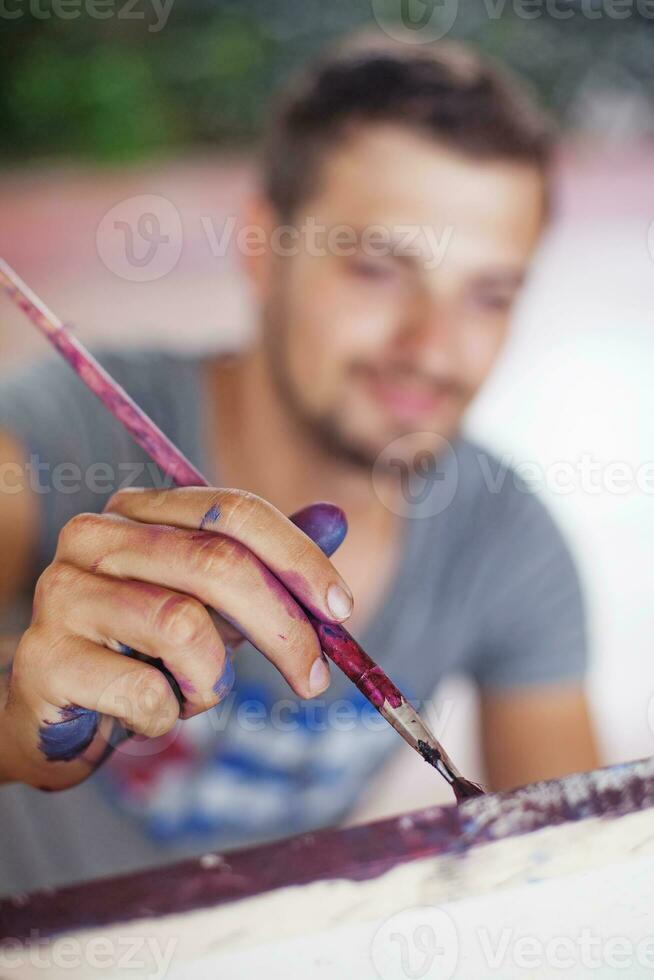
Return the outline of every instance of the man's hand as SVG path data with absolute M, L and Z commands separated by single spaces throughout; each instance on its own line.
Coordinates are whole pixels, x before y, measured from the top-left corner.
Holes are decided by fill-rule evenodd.
M 169 732 L 180 716 L 186 718 L 212 707 L 228 694 L 233 678 L 229 648 L 247 638 L 278 668 L 298 696 L 306 698 L 320 694 L 329 685 L 329 670 L 314 632 L 299 602 L 326 621 L 341 622 L 350 616 L 352 601 L 349 590 L 319 546 L 270 504 L 251 494 L 233 490 L 182 489 L 167 491 L 121 491 L 114 496 L 103 515 L 81 514 L 62 530 L 55 559 L 38 581 L 31 626 L 23 636 L 15 656 L 4 710 L 0 713 L 0 781 L 19 781 L 43 788 L 60 789 L 83 781 L 128 731 L 154 737 Z M 322 504 L 303 513 L 314 537 L 320 537 L 320 521 L 333 539 L 335 524 L 344 531 L 344 517 L 337 508 Z M 157 660 L 156 665 L 129 655 L 134 651 Z

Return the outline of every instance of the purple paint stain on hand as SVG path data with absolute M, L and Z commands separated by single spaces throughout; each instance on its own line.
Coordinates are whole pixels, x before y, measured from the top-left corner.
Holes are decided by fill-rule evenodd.
M 218 522 L 220 518 L 221 514 L 219 507 L 215 504 L 204 516 L 200 524 L 200 530 L 204 530 L 209 526 Z
M 217 696 L 219 701 L 223 701 L 230 693 L 235 683 L 235 674 L 232 653 L 228 649 L 223 670 L 223 671 L 213 687 L 213 691 Z
M 97 732 L 98 724 L 98 715 L 96 711 L 73 705 L 60 709 L 61 722 L 45 722 L 39 730 L 39 747 L 49 761 L 71 761 L 77 758 L 92 742 Z
M 347 533 L 348 528 L 346 517 L 342 509 L 330 503 L 320 502 L 305 508 L 292 516 L 291 521 L 314 541 L 328 557 L 332 555 L 342 543 Z

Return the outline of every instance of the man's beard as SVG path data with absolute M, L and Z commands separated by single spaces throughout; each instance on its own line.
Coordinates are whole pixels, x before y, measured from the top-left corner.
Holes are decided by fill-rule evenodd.
M 379 450 L 346 434 L 335 412 L 319 416 L 312 415 L 303 403 L 293 383 L 288 367 L 286 318 L 274 316 L 270 316 L 264 330 L 264 348 L 275 387 L 282 404 L 292 420 L 323 452 L 347 465 L 370 471 L 379 455 Z
M 376 465 L 385 467 L 382 453 L 388 445 L 401 437 L 416 434 L 413 427 L 398 424 L 395 430 L 385 433 L 376 446 L 347 432 L 336 411 L 318 416 L 308 411 L 294 384 L 288 367 L 289 359 L 287 355 L 288 319 L 283 313 L 283 303 L 277 302 L 277 309 L 268 311 L 264 328 L 264 348 L 274 385 L 283 406 L 294 423 L 327 455 L 347 465 L 369 471 Z M 434 446 L 442 444 L 442 439 L 456 438 L 458 432 L 440 433 L 434 431 Z M 458 396 L 463 399 L 463 390 L 458 390 Z

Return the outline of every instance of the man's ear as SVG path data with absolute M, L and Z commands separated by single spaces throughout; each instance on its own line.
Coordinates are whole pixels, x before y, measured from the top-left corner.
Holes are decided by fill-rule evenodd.
M 241 246 L 239 250 L 242 266 L 259 300 L 263 300 L 269 293 L 274 272 L 274 254 L 271 244 L 273 233 L 279 221 L 276 211 L 264 194 L 254 192 L 246 200 L 243 207 L 240 234 Z

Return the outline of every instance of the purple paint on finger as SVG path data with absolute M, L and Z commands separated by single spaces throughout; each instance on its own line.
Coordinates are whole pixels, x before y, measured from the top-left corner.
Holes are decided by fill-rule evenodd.
M 341 508 L 329 503 L 322 502 L 307 507 L 291 516 L 290 520 L 301 530 L 329 557 L 337 550 L 347 534 L 347 520 Z M 302 603 L 306 610 L 320 620 L 324 620 L 326 613 L 312 601 L 313 588 L 305 576 L 294 570 L 286 570 L 279 575 L 286 587 Z
M 295 514 L 290 518 L 293 523 L 317 544 L 328 557 L 332 555 L 342 543 L 348 531 L 347 519 L 342 509 L 330 503 L 320 502 L 305 508 Z
M 99 719 L 96 711 L 73 705 L 60 709 L 60 722 L 45 722 L 39 729 L 39 747 L 48 761 L 72 761 L 80 756 L 93 740 L 97 732 Z
M 304 615 L 293 595 L 304 597 L 310 590 L 307 582 L 299 573 L 289 572 L 284 574 L 284 583 L 278 577 L 261 563 L 259 570 L 266 585 L 269 590 L 284 608 L 290 618 L 300 621 L 304 619 Z M 310 608 L 312 608 L 305 599 L 301 598 L 302 602 Z
M 228 649 L 226 656 L 223 671 L 213 687 L 214 692 L 221 702 L 229 695 L 233 688 L 235 683 L 235 673 L 232 654 Z
M 217 523 L 220 519 L 221 513 L 218 505 L 215 505 L 209 509 L 202 519 L 199 526 L 200 530 L 206 530 L 209 526 Z

